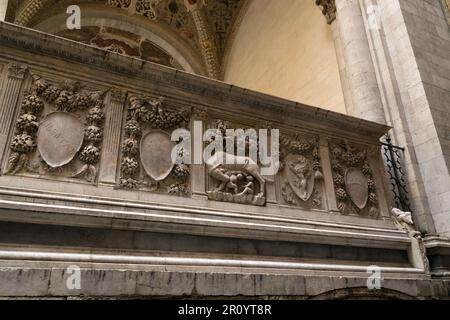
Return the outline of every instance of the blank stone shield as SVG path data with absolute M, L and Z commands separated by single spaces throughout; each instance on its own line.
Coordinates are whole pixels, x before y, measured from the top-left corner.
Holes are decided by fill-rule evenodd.
M 50 167 L 55 168 L 60 167 L 71 162 L 81 147 L 84 139 L 84 126 L 78 118 L 71 114 L 64 112 L 53 112 L 46 117 L 41 124 L 37 135 L 38 149 L 43 159 Z
M 169 175 L 173 168 L 174 164 L 171 158 L 171 153 L 176 144 L 175 142 L 171 141 L 170 135 L 163 131 L 158 130 L 156 131 L 151 131 L 145 135 L 143 137 L 140 144 L 140 155 L 142 164 L 147 174 L 156 181 L 162 181 Z

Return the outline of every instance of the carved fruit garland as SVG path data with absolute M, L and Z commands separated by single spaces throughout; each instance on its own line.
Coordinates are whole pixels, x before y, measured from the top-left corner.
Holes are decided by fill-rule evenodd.
M 35 94 L 26 94 L 22 102 L 21 113 L 16 123 L 16 134 L 13 138 L 10 147 L 12 152 L 8 161 L 8 168 L 6 172 L 8 174 L 15 174 L 28 166 L 29 158 L 28 156 L 36 150 L 36 136 L 39 126 L 39 122 L 38 118 L 41 114 L 44 108 L 44 102 Z
M 165 99 L 162 97 L 156 99 L 150 98 L 139 98 L 135 96 L 130 96 L 127 118 L 125 126 L 125 138 L 122 144 L 122 157 L 120 169 L 121 173 L 119 184 L 120 187 L 126 189 L 136 189 L 146 186 L 153 190 L 157 190 L 160 182 L 154 181 L 150 178 L 151 182 L 139 180 L 141 165 L 139 160 L 140 150 L 140 145 L 139 141 L 142 136 L 144 127 L 153 130 L 166 130 L 180 128 L 189 122 L 189 112 L 166 109 L 163 104 Z M 173 166 L 171 174 L 176 179 L 176 183 L 170 185 L 167 189 L 168 194 L 183 195 L 188 195 L 190 192 L 187 182 L 190 174 L 190 168 L 186 165 L 182 164 Z
M 73 177 L 85 177 L 88 181 L 93 182 L 97 174 L 95 165 L 98 163 L 100 154 L 99 146 L 102 140 L 102 127 L 104 119 L 103 109 L 104 105 L 103 100 L 105 92 L 94 92 L 82 93 L 80 83 L 73 81 L 67 81 L 58 86 L 50 83 L 39 76 L 33 75 L 33 85 L 31 93 L 27 93 L 22 102 L 21 113 L 16 123 L 16 134 L 13 138 L 10 147 L 12 151 L 8 163 L 8 168 L 7 173 L 11 174 L 15 174 L 22 170 L 27 170 L 36 173 L 36 169 L 31 168 L 28 163 L 32 154 L 36 151 L 37 143 L 37 134 L 39 127 L 39 122 L 45 108 L 45 103 L 49 104 L 51 110 L 50 113 L 54 111 L 68 113 L 90 109 L 86 118 L 87 122 L 87 126 L 85 130 L 85 146 L 79 154 L 79 158 L 84 164 L 82 168 Z M 51 169 L 43 160 L 47 171 Z
M 331 149 L 333 180 L 335 188 L 336 198 L 338 202 L 338 208 L 342 214 L 347 214 L 352 213 L 362 215 L 366 215 L 372 218 L 378 218 L 379 214 L 378 203 L 378 199 L 376 193 L 376 188 L 373 174 L 367 159 L 367 153 L 366 151 L 344 143 L 339 144 L 331 144 Z M 364 208 L 359 208 L 354 202 L 349 194 L 348 186 L 346 186 L 346 174 L 352 169 L 360 171 L 367 181 L 367 201 Z
M 142 135 L 142 130 L 137 119 L 139 119 L 139 114 L 137 110 L 135 110 L 136 112 L 133 111 L 128 115 L 132 117 L 127 122 L 125 126 L 125 133 L 127 137 L 122 144 L 122 155 L 121 170 L 120 187 L 127 189 L 137 189 L 140 183 L 135 177 L 139 170 L 139 166 L 137 158 L 139 151 L 139 147 L 138 138 Z
M 86 119 L 87 123 L 87 127 L 85 129 L 85 146 L 79 155 L 80 160 L 85 164 L 82 167 L 73 177 L 77 178 L 80 177 L 85 176 L 88 181 L 94 182 L 97 176 L 97 170 L 96 166 L 100 159 L 100 150 L 99 146 L 103 139 L 103 128 L 105 117 L 103 110 L 104 106 L 103 95 L 99 93 L 95 93 L 88 96 L 78 96 L 77 98 L 78 104 L 84 107 L 89 105 L 89 100 L 91 101 L 93 106 L 89 111 L 89 113 Z

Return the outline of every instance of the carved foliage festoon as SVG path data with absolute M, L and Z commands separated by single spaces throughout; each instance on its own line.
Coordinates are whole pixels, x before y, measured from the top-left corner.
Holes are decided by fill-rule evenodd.
M 355 214 L 372 218 L 378 218 L 379 214 L 379 208 L 375 182 L 373 174 L 368 158 L 368 152 L 366 147 L 358 147 L 345 142 L 332 142 L 330 145 L 333 179 L 338 207 L 342 214 Z
M 187 195 L 191 192 L 188 183 L 191 168 L 186 164 L 174 164 L 171 160 L 171 150 L 176 143 L 170 141 L 171 130 L 183 128 L 189 123 L 190 115 L 189 110 L 181 110 L 173 106 L 169 107 L 164 98 L 138 97 L 133 95 L 128 98 L 127 120 L 124 129 L 124 137 L 121 149 L 122 156 L 118 186 L 125 189 L 140 189 L 152 191 L 161 191 L 165 189 L 169 194 L 182 195 Z
M 50 82 L 34 74 L 32 89 L 26 93 L 22 101 L 21 111 L 16 123 L 16 131 L 10 145 L 11 152 L 8 162 L 7 174 L 16 174 L 22 171 L 41 175 L 52 174 L 74 178 L 82 178 L 94 183 L 97 175 L 97 165 L 99 161 L 101 144 L 103 136 L 104 109 L 104 98 L 105 92 L 82 90 L 80 83 L 75 81 L 68 81 L 56 84 Z M 76 137 L 79 130 L 79 139 Z
M 281 195 L 284 201 L 288 204 L 298 206 L 306 206 L 318 208 L 322 208 L 322 184 L 320 183 L 323 179 L 322 168 L 319 153 L 319 141 L 317 137 L 309 138 L 297 133 L 295 134 L 282 134 L 280 138 L 280 160 L 281 166 L 280 171 L 282 175 L 281 186 Z

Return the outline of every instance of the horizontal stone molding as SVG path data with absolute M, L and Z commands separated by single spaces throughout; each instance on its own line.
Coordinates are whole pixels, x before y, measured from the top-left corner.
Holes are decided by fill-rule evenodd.
M 81 225 L 100 228 L 108 228 L 112 225 L 119 229 L 174 233 L 237 238 L 246 238 L 250 237 L 254 239 L 316 243 L 340 245 L 351 245 L 357 247 L 367 247 L 393 249 L 405 249 L 410 246 L 411 240 L 405 233 L 390 227 L 388 223 L 384 228 L 378 223 L 372 227 L 339 223 L 302 220 L 259 215 L 229 211 L 196 209 L 191 206 L 174 206 L 159 204 L 148 204 L 99 199 L 97 200 L 77 197 L 51 196 L 39 195 L 35 193 L 1 190 L 1 195 L 16 195 L 58 201 L 66 204 L 30 203 L 19 199 L 11 200 L 0 200 L 0 221 L 28 223 L 44 223 L 51 220 L 52 224 L 70 226 Z

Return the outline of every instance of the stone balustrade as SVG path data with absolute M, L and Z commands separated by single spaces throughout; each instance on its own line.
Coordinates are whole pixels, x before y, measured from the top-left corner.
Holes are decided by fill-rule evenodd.
M 2 22 L 0 26 L 0 128 L 1 135 L 0 220 L 6 232 L 0 232 L 0 242 L 11 245 L 0 251 L 1 261 L 67 261 L 142 264 L 181 266 L 198 266 L 205 269 L 246 267 L 261 271 L 271 269 L 315 270 L 364 273 L 369 264 L 377 264 L 395 277 L 407 274 L 424 274 L 427 269 L 421 243 L 397 216 L 392 217 L 379 140 L 388 130 L 387 126 L 280 99 L 136 59 L 112 53 Z M 239 165 L 226 166 L 206 160 L 190 164 L 172 164 L 170 155 L 175 143 L 170 139 L 173 131 L 182 128 L 190 133 L 192 141 L 202 141 L 183 151 L 195 155 L 201 154 L 212 142 L 203 140 L 206 128 L 224 133 L 229 129 L 279 130 L 279 159 L 281 166 L 276 174 L 268 177 L 261 174 L 262 164 L 247 158 Z M 306 295 L 321 294 L 314 283 Z M 58 294 L 66 295 L 65 288 L 52 287 Z M 299 294 L 274 290 L 273 295 Z M 82 251 L 86 248 L 97 251 L 83 256 Z M 214 295 L 212 286 L 202 294 Z M 183 286 L 174 295 L 185 294 Z M 98 294 L 95 288 L 85 294 Z M 245 294 L 237 289 L 230 294 Z M 334 284 L 326 290 L 338 289 Z M 1 296 L 8 290 L 0 289 Z M 111 295 L 117 294 L 111 286 Z

